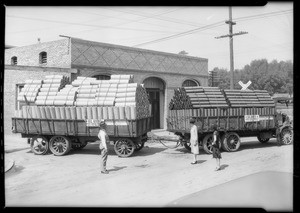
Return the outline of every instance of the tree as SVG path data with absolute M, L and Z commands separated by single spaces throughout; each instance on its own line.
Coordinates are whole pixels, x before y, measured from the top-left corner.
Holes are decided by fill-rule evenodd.
M 290 61 L 280 61 L 274 60 L 268 63 L 267 59 L 258 59 L 252 61 L 249 65 L 245 65 L 243 69 L 234 71 L 234 89 L 241 89 L 241 87 L 237 82 L 241 81 L 246 84 L 249 80 L 253 83 L 247 88 L 257 90 L 267 90 L 270 94 L 279 93 L 286 93 L 293 94 L 293 63 Z M 220 68 L 215 67 L 213 70 L 217 72 L 219 76 L 219 82 L 218 86 L 223 89 L 230 89 L 230 73 L 226 69 Z
M 187 54 L 189 53 L 184 50 L 181 51 L 177 54 L 184 55 L 189 55 Z

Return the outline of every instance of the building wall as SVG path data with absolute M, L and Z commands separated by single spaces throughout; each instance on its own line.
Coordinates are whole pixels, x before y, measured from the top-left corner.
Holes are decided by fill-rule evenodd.
M 182 55 L 148 50 L 117 45 L 95 42 L 72 38 L 71 41 L 71 59 L 72 67 L 76 68 L 80 67 L 93 68 L 104 68 L 121 71 L 126 70 L 135 70 L 141 72 L 169 73 L 185 75 L 186 74 L 200 76 L 205 78 L 208 74 L 208 60 L 203 58 Z
M 70 78 L 77 72 L 76 70 L 66 69 L 58 69 L 40 68 L 32 67 L 34 68 L 26 67 L 22 67 L 17 69 L 13 66 L 6 66 L 4 73 L 4 87 L 3 91 L 4 99 L 4 105 L 3 109 L 4 115 L 4 134 L 12 134 L 11 127 L 12 126 L 11 122 L 11 118 L 14 116 L 16 103 L 16 83 L 24 83 L 26 79 L 31 79 L 40 80 L 44 79 L 46 75 L 64 75 Z
M 11 65 L 11 58 L 15 56 L 17 57 L 17 65 L 24 66 L 35 66 L 52 67 L 67 68 L 71 68 L 71 58 L 69 44 L 69 39 L 63 39 L 59 40 L 50 42 L 40 43 L 32 45 L 22 47 L 18 47 L 5 50 L 5 65 Z M 43 51 L 47 52 L 47 64 L 39 65 L 39 53 L 43 52 Z
M 128 47 L 97 42 L 87 41 L 74 38 L 70 39 L 65 39 L 49 42 L 41 43 L 23 47 L 19 47 L 5 50 L 5 77 L 4 92 L 5 104 L 4 108 L 5 112 L 5 120 L 9 125 L 5 127 L 5 131 L 10 132 L 10 120 L 15 110 L 11 111 L 11 105 L 15 106 L 15 84 L 26 79 L 40 79 L 47 75 L 57 73 L 70 75 L 72 81 L 78 76 L 85 76 L 89 77 L 97 75 L 126 74 L 132 74 L 134 77 L 134 81 L 141 84 L 146 79 L 150 77 L 156 77 L 161 79 L 165 82 L 164 103 L 162 120 L 166 128 L 166 122 L 164 122 L 168 113 L 168 105 L 174 94 L 174 89 L 181 87 L 184 81 L 190 79 L 196 80 L 203 86 L 208 86 L 208 59 L 189 56 Z M 39 65 L 39 53 L 43 51 L 47 52 L 47 64 L 43 65 Z M 18 62 L 17 66 L 10 66 L 12 56 L 18 57 Z M 72 72 L 73 69 L 78 70 L 78 72 Z

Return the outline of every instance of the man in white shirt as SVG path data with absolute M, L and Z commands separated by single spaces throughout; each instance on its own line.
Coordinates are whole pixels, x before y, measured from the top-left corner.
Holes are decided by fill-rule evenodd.
M 106 124 L 104 120 L 101 120 L 99 125 L 100 129 L 98 135 L 99 140 L 100 138 L 100 145 L 99 145 L 101 157 L 101 163 L 100 165 L 101 169 L 101 173 L 106 174 L 108 174 L 108 171 L 106 169 L 106 164 L 108 156 L 108 152 L 107 143 L 109 143 L 109 138 L 106 132 Z
M 191 152 L 193 153 L 193 157 L 194 161 L 190 163 L 193 164 L 197 164 L 197 156 L 199 153 L 198 135 L 198 129 L 196 125 L 195 124 L 195 120 L 193 117 L 190 121 L 191 127 L 190 132 L 190 136 Z

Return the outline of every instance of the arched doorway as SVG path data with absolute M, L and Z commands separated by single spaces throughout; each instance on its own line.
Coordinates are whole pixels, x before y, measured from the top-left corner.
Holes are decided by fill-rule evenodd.
M 97 79 L 98 80 L 110 80 L 111 79 L 110 75 L 105 75 L 101 74 L 103 75 L 97 75 L 91 76 Z
M 164 116 L 165 96 L 165 84 L 163 80 L 157 77 L 148 77 L 150 78 L 146 78 L 143 82 L 144 86 L 145 87 L 149 97 L 149 100 L 152 106 L 152 112 L 151 125 L 152 129 L 156 129 L 163 128 L 164 124 Z

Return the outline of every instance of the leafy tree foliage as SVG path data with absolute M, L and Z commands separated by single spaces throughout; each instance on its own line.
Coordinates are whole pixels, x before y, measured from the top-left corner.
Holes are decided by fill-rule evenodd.
M 243 69 L 234 71 L 234 89 L 241 89 L 241 86 L 237 83 L 241 80 L 244 84 L 251 80 L 252 83 L 249 87 L 249 89 L 263 90 L 267 90 L 271 95 L 275 93 L 286 93 L 293 94 L 293 63 L 290 61 L 280 61 L 274 60 L 269 63 L 266 59 L 258 59 L 256 60 L 252 60 L 250 64 L 246 65 Z M 218 72 L 219 78 L 218 86 L 223 89 L 230 89 L 230 78 L 231 74 L 227 69 L 215 67 L 213 70 Z

